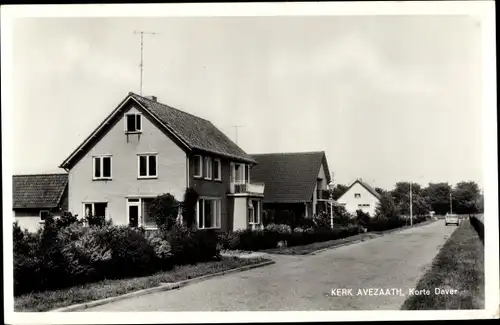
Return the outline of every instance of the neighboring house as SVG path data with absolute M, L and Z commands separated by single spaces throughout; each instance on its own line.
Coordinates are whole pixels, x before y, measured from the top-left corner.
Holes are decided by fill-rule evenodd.
M 44 221 L 45 218 L 49 213 L 55 216 L 61 215 L 63 211 L 66 211 L 68 207 L 68 174 L 35 174 L 33 175 L 13 175 L 13 210 L 14 218 L 22 229 L 27 229 L 32 232 L 36 231 Z
M 252 157 L 259 163 L 252 168 L 252 179 L 264 183 L 265 187 L 263 204 L 265 210 L 290 210 L 294 211 L 297 217 L 309 217 L 321 211 L 325 211 L 328 207 L 328 185 L 331 180 L 325 153 L 322 151 L 316 152 L 277 153 L 263 154 L 253 154 Z
M 216 229 L 222 231 L 261 227 L 261 202 L 263 195 L 264 185 L 250 183 L 250 167 L 257 162 L 247 154 L 209 121 L 160 103 L 154 96 L 145 97 L 130 93 L 61 165 L 69 174 L 69 209 L 73 214 L 86 215 L 90 213 L 112 219 L 115 224 L 126 224 L 133 227 L 156 228 L 155 224 L 148 212 L 149 203 L 159 195 L 166 193 L 174 195 L 181 202 L 188 186 L 194 188 L 200 196 L 197 207 L 197 228 L 202 229 Z
M 374 190 L 371 186 L 366 183 L 361 179 L 357 179 L 356 181 L 352 183 L 349 187 L 336 201 L 346 208 L 347 212 L 355 215 L 357 210 L 361 210 L 366 213 L 370 213 L 370 216 L 374 216 L 376 207 L 380 199 L 381 195 Z

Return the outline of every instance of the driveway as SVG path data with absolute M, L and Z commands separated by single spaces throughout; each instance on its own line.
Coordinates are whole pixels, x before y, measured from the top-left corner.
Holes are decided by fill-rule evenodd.
M 214 278 L 175 290 L 150 294 L 95 307 L 84 311 L 262 311 L 361 310 L 398 310 L 407 297 L 408 290 L 415 287 L 419 279 L 447 239 L 456 228 L 455 226 L 445 226 L 443 219 L 431 224 L 385 235 L 368 241 L 332 249 L 310 256 L 293 256 L 271 255 L 277 264 Z M 357 295 L 358 289 L 400 289 L 402 294 L 395 290 L 393 294 L 381 296 L 369 295 L 368 291 L 361 295 Z M 332 296 L 332 289 L 352 289 L 353 296 L 346 295 Z

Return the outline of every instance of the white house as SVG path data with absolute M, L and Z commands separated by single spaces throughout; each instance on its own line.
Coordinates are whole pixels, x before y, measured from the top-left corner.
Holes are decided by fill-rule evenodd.
M 346 208 L 347 211 L 352 214 L 355 214 L 357 210 L 361 210 L 366 213 L 369 213 L 372 218 L 375 214 L 375 210 L 378 203 L 380 199 L 380 194 L 376 192 L 373 188 L 360 179 L 358 179 L 352 183 L 346 191 L 338 198 L 337 202 Z

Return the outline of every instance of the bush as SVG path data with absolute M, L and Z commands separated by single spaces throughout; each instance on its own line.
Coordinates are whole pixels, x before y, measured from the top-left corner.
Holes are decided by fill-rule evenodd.
M 331 227 L 331 220 L 330 216 L 326 213 L 324 212 L 320 212 L 322 213 L 316 214 L 313 217 L 314 227 L 318 229 L 330 229 Z
M 95 234 L 100 244 L 110 249 L 112 253 L 112 262 L 107 273 L 111 276 L 116 277 L 145 274 L 149 271 L 153 271 L 155 257 L 155 253 L 153 248 L 143 234 L 139 230 L 125 226 L 105 226 L 101 228 L 97 228 Z
M 179 210 L 180 205 L 173 195 L 167 193 L 159 196 L 154 199 L 151 203 L 149 208 L 149 212 L 151 216 L 160 230 L 167 231 L 171 229 L 176 222 Z
M 293 232 L 296 232 L 301 233 L 305 231 L 304 229 L 300 227 L 297 227 L 293 229 Z
M 56 219 L 56 225 L 59 229 L 67 227 L 74 224 L 80 224 L 81 222 L 82 221 L 77 218 L 78 216 L 79 215 L 74 215 L 70 212 L 64 212 L 60 218 Z
M 369 214 L 364 212 L 361 210 L 357 210 L 356 213 L 356 221 L 358 225 L 359 226 L 363 228 L 367 228 L 371 221 L 371 218 Z
M 170 243 L 175 264 L 193 264 L 202 261 L 208 261 L 220 257 L 217 233 L 211 230 L 192 230 L 183 225 L 175 224 L 165 235 L 165 237 Z
M 160 269 L 168 269 L 173 267 L 173 255 L 170 243 L 165 239 L 160 232 L 155 231 L 148 233 L 146 237 L 149 244 L 153 249 L 155 253 L 156 263 Z
M 283 224 L 268 224 L 265 228 L 265 230 L 270 231 L 274 231 L 280 233 L 291 233 L 291 228 L 289 225 Z

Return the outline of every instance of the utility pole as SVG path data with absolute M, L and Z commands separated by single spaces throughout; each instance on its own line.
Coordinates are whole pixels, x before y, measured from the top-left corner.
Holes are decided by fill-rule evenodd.
M 449 195 L 450 197 L 450 216 L 452 213 L 452 194 L 450 191 Z
M 238 128 L 242 127 L 244 126 L 237 125 L 232 126 L 235 128 L 235 143 L 238 144 Z
M 412 227 L 413 221 L 413 215 L 412 198 L 412 182 L 409 183 L 410 194 L 409 192 L 410 202 L 409 208 L 410 210 L 410 224 Z
M 143 39 L 145 34 L 148 35 L 156 35 L 158 34 L 154 32 L 138 31 L 134 31 L 134 34 L 140 34 L 141 40 L 141 53 L 140 72 L 140 94 L 142 97 L 143 87 L 143 42 L 144 44 Z

